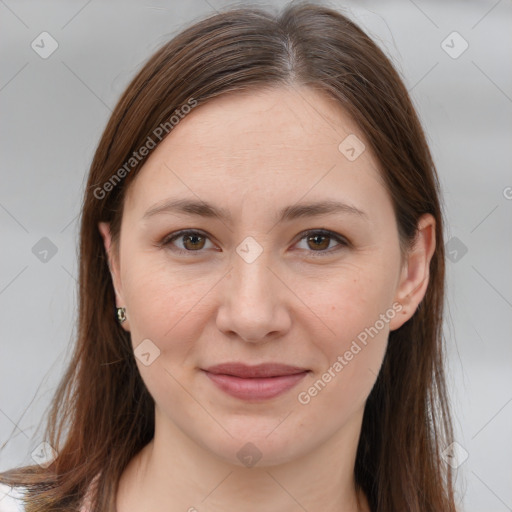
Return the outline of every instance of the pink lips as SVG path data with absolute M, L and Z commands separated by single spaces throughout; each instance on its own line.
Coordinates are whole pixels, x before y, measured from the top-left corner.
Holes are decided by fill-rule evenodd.
M 234 397 L 246 400 L 266 400 L 277 396 L 287 391 L 293 387 L 308 373 L 308 369 L 275 363 L 270 363 L 251 366 L 240 363 L 226 363 L 207 368 L 204 372 L 221 390 Z

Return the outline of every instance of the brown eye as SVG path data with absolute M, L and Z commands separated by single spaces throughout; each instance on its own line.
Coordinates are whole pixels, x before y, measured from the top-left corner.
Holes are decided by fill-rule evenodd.
M 305 250 L 310 253 L 318 253 L 313 256 L 320 256 L 332 254 L 332 253 L 349 246 L 349 242 L 343 237 L 331 231 L 323 230 L 311 230 L 302 234 L 303 236 L 299 241 L 306 240 L 306 246 Z M 338 245 L 330 248 L 333 241 Z
M 169 246 L 170 249 L 176 252 L 181 253 L 201 252 L 205 247 L 208 237 L 197 231 L 190 230 L 186 230 L 171 235 L 167 237 L 162 241 L 161 245 L 165 246 Z
M 311 230 L 304 233 L 300 241 L 306 240 L 306 251 L 312 253 L 316 256 L 328 255 L 338 250 L 349 246 L 349 242 L 343 237 L 331 231 L 323 230 Z M 195 252 L 200 254 L 209 240 L 209 237 L 198 231 L 192 230 L 184 230 L 166 237 L 161 243 L 162 246 L 168 246 L 172 251 L 183 254 L 187 253 L 189 254 Z M 338 244 L 334 248 L 330 247 L 333 241 Z

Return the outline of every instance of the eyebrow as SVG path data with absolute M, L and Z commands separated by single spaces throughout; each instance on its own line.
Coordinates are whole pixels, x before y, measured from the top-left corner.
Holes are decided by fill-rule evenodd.
M 210 218 L 214 218 L 232 223 L 232 217 L 229 211 L 222 207 L 216 206 L 204 201 L 187 199 L 178 199 L 174 200 L 167 200 L 154 206 L 147 210 L 143 216 L 144 219 L 158 214 L 169 213 L 180 213 Z M 298 218 L 310 217 L 336 213 L 341 213 L 353 215 L 369 221 L 368 215 L 363 211 L 351 205 L 341 202 L 333 200 L 324 200 L 326 201 L 298 204 L 292 205 L 285 207 L 278 212 L 277 222 L 282 222 L 291 221 Z

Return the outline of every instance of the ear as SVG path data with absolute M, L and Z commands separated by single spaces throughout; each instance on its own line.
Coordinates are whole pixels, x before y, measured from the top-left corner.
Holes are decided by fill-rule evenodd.
M 391 331 L 399 328 L 412 317 L 423 298 L 428 287 L 430 262 L 435 251 L 436 243 L 436 225 L 435 218 L 430 214 L 425 214 L 418 220 L 417 234 L 413 245 L 406 255 L 394 301 L 399 303 L 403 306 L 400 314 L 396 315 L 390 322 L 390 329 Z
M 126 306 L 123 295 L 120 276 L 120 268 L 118 252 L 112 243 L 112 238 L 110 228 L 110 223 L 106 222 L 98 222 L 98 228 L 103 240 L 113 284 L 116 300 L 116 307 L 124 307 Z M 121 325 L 125 330 L 129 331 L 129 322 L 128 319 Z

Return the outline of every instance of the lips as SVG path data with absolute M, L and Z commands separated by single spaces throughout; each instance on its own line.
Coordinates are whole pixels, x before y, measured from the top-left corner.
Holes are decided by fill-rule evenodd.
M 244 378 L 254 378 L 275 377 L 291 375 L 305 372 L 308 369 L 276 363 L 267 363 L 251 366 L 235 362 L 233 363 L 226 363 L 213 366 L 206 369 L 209 373 L 216 374 L 221 374 Z
M 249 366 L 242 363 L 226 363 L 210 367 L 203 371 L 208 378 L 222 391 L 241 400 L 255 401 L 268 400 L 284 393 L 294 387 L 309 372 L 304 368 L 274 363 L 267 363 L 254 366 Z

